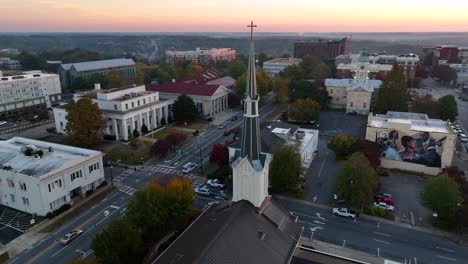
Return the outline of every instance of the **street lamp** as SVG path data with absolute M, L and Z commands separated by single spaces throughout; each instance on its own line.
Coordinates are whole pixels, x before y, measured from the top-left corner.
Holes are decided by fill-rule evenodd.
M 110 167 L 110 180 L 112 187 L 113 185 L 113 173 L 112 168 L 113 170 L 112 162 L 111 160 L 110 164 L 109 169 Z

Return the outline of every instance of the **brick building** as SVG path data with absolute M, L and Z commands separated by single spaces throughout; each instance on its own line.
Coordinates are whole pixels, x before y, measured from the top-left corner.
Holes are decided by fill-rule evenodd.
M 318 57 L 327 60 L 333 61 L 337 56 L 346 54 L 348 47 L 348 39 L 346 37 L 340 40 L 328 40 L 320 39 L 316 41 L 298 41 L 294 43 L 294 58 L 302 58 L 307 55 Z

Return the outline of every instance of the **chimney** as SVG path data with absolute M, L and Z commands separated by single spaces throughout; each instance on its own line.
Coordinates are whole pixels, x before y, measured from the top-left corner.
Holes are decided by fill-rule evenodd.
M 94 86 L 95 91 L 100 91 L 101 89 L 101 84 L 99 83 L 95 83 Z

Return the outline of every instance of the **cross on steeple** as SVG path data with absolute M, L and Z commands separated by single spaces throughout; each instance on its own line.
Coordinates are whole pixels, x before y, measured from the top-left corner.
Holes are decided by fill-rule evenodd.
M 248 25 L 246 26 L 251 28 L 251 42 L 253 39 L 253 28 L 258 26 L 256 25 L 254 25 L 253 22 L 252 20 L 250 25 Z

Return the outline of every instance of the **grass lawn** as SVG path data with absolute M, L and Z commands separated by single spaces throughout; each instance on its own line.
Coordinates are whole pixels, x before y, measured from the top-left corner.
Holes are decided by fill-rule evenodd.
M 167 127 L 159 131 L 152 134 L 151 137 L 155 139 L 163 139 L 170 134 L 175 132 L 183 134 L 187 136 L 191 134 L 190 132 L 182 130 L 180 130 L 176 128 Z
M 151 149 L 151 143 L 143 141 L 139 141 L 139 147 L 135 149 L 129 146 L 117 146 L 113 148 L 105 155 L 104 159 L 111 160 L 115 162 L 120 160 L 120 163 L 131 165 L 139 165 L 140 158 L 149 159 L 151 155 L 150 153 Z
M 181 124 L 176 124 L 175 127 L 179 127 L 189 129 L 197 130 L 201 130 L 207 127 L 209 124 L 208 122 L 198 121 L 192 121 L 194 122 L 190 122 L 189 125 L 185 126 Z
M 217 164 L 208 162 L 204 165 L 203 166 L 203 176 L 205 176 L 210 173 L 214 172 L 219 166 Z M 194 174 L 198 176 L 202 176 L 200 174 L 200 170 L 201 169 L 197 168 Z M 196 164 L 199 165 L 199 164 L 200 163 Z

